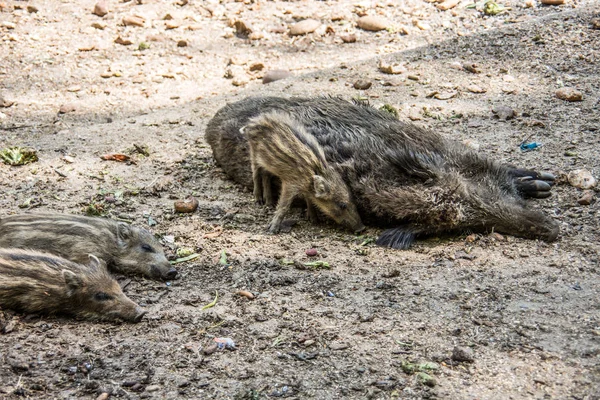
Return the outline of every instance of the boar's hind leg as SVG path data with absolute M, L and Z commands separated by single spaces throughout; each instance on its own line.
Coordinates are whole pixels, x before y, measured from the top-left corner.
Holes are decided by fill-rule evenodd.
M 409 225 L 404 226 L 386 230 L 379 237 L 376 242 L 377 245 L 397 249 L 408 249 L 414 241 L 416 237 L 418 232 Z
M 280 196 L 275 213 L 275 214 L 270 223 L 268 229 L 270 233 L 275 234 L 279 232 L 285 215 L 289 210 L 292 204 L 295 194 L 290 191 L 289 186 L 282 182 L 282 187 Z
M 519 193 L 522 197 L 529 198 L 546 198 L 551 195 L 550 191 L 554 183 L 555 177 L 551 173 L 538 172 L 530 170 L 514 168 L 510 168 L 510 173 L 514 178 L 515 185 Z
M 262 177 L 262 195 L 265 205 L 270 206 L 268 207 L 273 207 L 275 203 L 273 195 L 272 186 L 272 175 L 269 173 L 263 170 Z

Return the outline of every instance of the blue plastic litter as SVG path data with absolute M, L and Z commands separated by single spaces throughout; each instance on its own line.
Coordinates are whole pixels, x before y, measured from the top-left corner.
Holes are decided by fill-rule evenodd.
M 520 144 L 520 150 L 524 152 L 532 151 L 542 146 L 542 144 L 537 142 L 532 142 L 526 143 L 524 142 Z

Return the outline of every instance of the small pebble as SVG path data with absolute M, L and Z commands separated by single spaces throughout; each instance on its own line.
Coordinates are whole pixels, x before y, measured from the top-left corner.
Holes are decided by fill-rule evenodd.
M 185 40 L 179 40 L 177 43 L 177 47 L 186 47 L 188 46 L 188 42 Z
M 357 22 L 357 26 L 362 29 L 368 31 L 379 31 L 387 29 L 390 25 L 389 21 L 383 18 L 376 16 L 364 16 L 359 18 Z
M 27 11 L 30 13 L 37 13 L 39 11 L 37 7 L 33 5 L 28 5 L 27 7 Z
M 350 34 L 346 35 L 341 35 L 340 37 L 344 43 L 355 43 L 357 40 L 357 38 L 355 34 Z
M 369 89 L 372 85 L 372 83 L 371 81 L 363 80 L 359 80 L 354 83 L 353 87 L 358 90 L 365 90 Z
M 492 111 L 496 117 L 500 119 L 501 120 L 509 120 L 514 118 L 515 116 L 515 111 L 510 107 L 502 105 L 500 105 L 493 108 Z
M 240 36 L 247 36 L 252 33 L 254 29 L 253 29 L 252 25 L 247 22 L 243 20 L 235 20 L 232 25 L 235 29 L 236 30 L 236 34 Z
M 174 202 L 174 206 L 175 212 L 182 213 L 191 213 L 195 211 L 198 207 L 199 203 L 197 199 L 194 197 L 192 197 L 186 200 L 179 200 Z
M 310 257 L 313 257 L 318 255 L 318 253 L 317 249 L 313 248 L 306 250 L 306 255 Z
M 203 353 L 206 355 L 210 355 L 217 351 L 218 349 L 218 345 L 215 343 L 214 343 L 207 346 L 203 349 Z
M 106 392 L 104 392 L 102 393 L 96 397 L 96 400 L 107 400 L 110 396 L 110 394 Z
M 436 6 L 439 10 L 445 11 L 453 8 L 457 6 L 460 2 L 460 0 L 446 0 Z
M 600 30 L 600 18 L 594 18 L 596 19 L 592 19 L 591 24 L 592 29 L 595 29 Z
M 456 346 L 453 350 L 451 358 L 455 361 L 462 362 L 473 362 L 474 360 L 474 353 L 472 349 L 467 347 L 462 347 Z
M 2 95 L 0 95 L 0 108 L 6 108 L 11 107 L 14 103 L 14 101 Z
M 565 3 L 565 0 L 540 0 L 541 4 L 548 5 L 561 5 Z
M 578 200 L 577 199 L 578 204 L 582 205 L 586 205 L 586 206 L 591 204 L 593 200 L 593 191 L 589 190 L 586 190 Z
M 267 84 L 275 81 L 285 79 L 292 76 L 292 72 L 285 70 L 272 70 L 266 72 L 263 78 L 263 84 Z
M 122 18 L 123 25 L 128 26 L 144 27 L 144 22 L 145 22 L 144 18 L 137 16 L 129 15 L 131 16 L 126 16 Z
M 72 103 L 68 103 L 60 106 L 59 111 L 60 114 L 64 114 L 69 113 L 76 111 L 76 106 Z
M 558 89 L 555 93 L 556 97 L 562 100 L 570 102 L 577 102 L 582 101 L 583 96 L 581 92 L 573 88 L 563 87 L 565 88 Z
M 505 241 L 505 237 L 499 233 L 495 232 L 492 232 L 489 236 L 497 241 Z
M 467 86 L 467 90 L 472 93 L 477 93 L 477 94 L 486 92 L 486 90 L 476 85 L 472 84 L 472 85 Z
M 589 189 L 593 188 L 596 184 L 596 180 L 593 176 L 590 171 L 583 169 L 577 169 L 579 170 L 574 170 L 568 173 L 568 181 L 571 186 L 578 188 L 585 189 Z
M 379 70 L 382 72 L 389 74 L 400 74 L 406 72 L 406 68 L 401 64 L 397 63 L 388 63 L 382 60 L 379 65 Z
M 293 36 L 303 35 L 314 32 L 318 28 L 320 27 L 321 23 L 313 19 L 306 19 L 295 24 L 290 27 L 290 35 Z
M 106 1 L 99 1 L 99 2 L 95 4 L 94 8 L 93 13 L 94 14 L 100 17 L 102 17 L 109 13 L 108 6 L 108 5 Z

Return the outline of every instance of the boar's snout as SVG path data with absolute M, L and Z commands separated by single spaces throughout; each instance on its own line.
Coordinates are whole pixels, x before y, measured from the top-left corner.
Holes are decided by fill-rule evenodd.
M 131 321 L 135 323 L 139 323 L 142 319 L 144 315 L 146 315 L 147 312 L 145 310 L 138 306 L 137 308 L 136 306 L 135 312 L 131 319 Z
M 165 265 L 151 265 L 151 272 L 154 278 L 156 279 L 171 280 L 176 278 L 178 274 L 177 270 L 169 264 Z
M 178 273 L 178 271 L 174 268 L 170 268 L 165 275 L 165 277 L 167 280 L 171 280 L 176 278 Z

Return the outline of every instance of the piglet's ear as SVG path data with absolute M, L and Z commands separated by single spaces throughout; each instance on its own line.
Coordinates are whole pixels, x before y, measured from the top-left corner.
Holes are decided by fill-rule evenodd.
M 62 269 L 62 274 L 69 291 L 74 291 L 82 287 L 83 286 L 83 282 L 80 277 L 73 272 L 69 270 L 64 269 L 63 271 Z
M 89 254 L 89 262 L 88 264 L 91 268 L 96 269 L 100 268 L 102 265 L 102 263 L 99 258 L 92 254 Z
M 131 236 L 131 228 L 128 224 L 121 222 L 119 222 L 117 228 L 117 235 L 119 240 L 121 244 L 124 244 L 128 242 Z
M 314 193 L 316 198 L 322 198 L 327 196 L 330 194 L 330 190 L 328 182 L 322 176 L 318 175 L 314 175 L 313 178 L 313 187 Z

